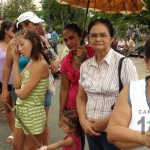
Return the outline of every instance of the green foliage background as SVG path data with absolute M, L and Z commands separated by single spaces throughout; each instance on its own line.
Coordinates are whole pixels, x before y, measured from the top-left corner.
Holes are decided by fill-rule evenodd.
M 5 10 L 5 18 L 8 18 L 12 20 L 16 19 L 22 12 L 28 11 L 30 10 L 34 12 L 40 17 L 45 20 L 47 30 L 49 30 L 51 26 L 55 27 L 58 33 L 61 33 L 62 29 L 66 23 L 71 22 L 75 22 L 81 26 L 83 27 L 85 18 L 86 9 L 78 9 L 68 5 L 64 5 L 60 4 L 54 0 L 45 0 L 45 1 L 42 5 L 42 11 L 38 11 L 37 12 L 36 7 L 32 2 L 32 0 L 9 0 L 9 2 L 4 6 Z M 104 12 L 90 12 L 88 13 L 88 17 L 86 21 L 86 27 L 90 21 L 95 18 L 100 18 L 100 17 L 109 19 L 113 24 L 116 31 L 116 36 L 120 36 L 124 35 L 129 25 L 136 26 L 140 27 L 140 31 L 147 32 L 150 27 L 150 1 L 148 0 L 142 0 L 145 2 L 147 10 L 143 10 L 140 14 L 136 14 L 124 15 L 116 13 L 111 15 Z

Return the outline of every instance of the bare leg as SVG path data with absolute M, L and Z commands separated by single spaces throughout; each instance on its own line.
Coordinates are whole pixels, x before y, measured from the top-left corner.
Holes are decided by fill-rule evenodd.
M 50 130 L 48 124 L 49 108 L 45 108 L 47 121 L 46 122 L 44 130 L 42 134 L 42 141 L 43 145 L 49 145 L 50 134 Z
M 14 131 L 14 137 L 13 142 L 13 146 L 15 150 L 22 150 L 24 146 L 25 136 L 25 135 L 22 128 L 15 128 Z
M 5 113 L 7 121 L 11 131 L 11 135 L 13 136 L 14 132 L 14 126 L 15 122 L 14 124 L 15 120 L 14 112 L 12 112 L 6 105 L 5 107 L 5 112 L 7 113 Z M 12 108 L 14 106 L 13 103 L 12 97 L 10 93 L 9 94 L 9 104 Z M 11 139 L 7 139 L 7 142 L 11 142 Z
M 37 139 L 38 143 L 34 140 L 32 136 L 28 135 L 26 135 L 26 140 L 28 144 L 29 150 L 36 150 L 42 146 L 41 144 L 42 140 L 42 136 L 40 133 L 39 135 L 35 135 L 33 136 Z M 20 148 L 20 150 L 21 150 L 21 149 Z
M 25 140 L 23 150 L 29 150 L 28 145 L 28 143 L 26 139 Z

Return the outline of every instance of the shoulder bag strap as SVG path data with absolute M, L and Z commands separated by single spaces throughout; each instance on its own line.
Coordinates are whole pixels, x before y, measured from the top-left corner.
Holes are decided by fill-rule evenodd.
M 119 83 L 119 94 L 121 90 L 122 90 L 123 86 L 121 79 L 121 70 L 123 61 L 125 58 L 126 57 L 122 57 L 119 61 L 118 69 L 118 73 Z

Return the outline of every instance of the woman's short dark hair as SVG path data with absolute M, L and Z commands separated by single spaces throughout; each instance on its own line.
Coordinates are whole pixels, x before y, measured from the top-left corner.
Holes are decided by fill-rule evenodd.
M 63 29 L 64 30 L 71 30 L 77 33 L 80 38 L 82 35 L 83 30 L 78 24 L 74 23 L 69 23 L 65 25 Z
M 8 30 L 12 27 L 13 23 L 11 20 L 5 20 L 1 23 L 0 28 L 0 40 L 3 40 L 5 37 L 5 30 Z
M 101 19 L 96 19 L 90 22 L 88 26 L 88 34 L 89 34 L 92 27 L 96 24 L 100 23 L 105 25 L 108 29 L 109 33 L 111 37 L 114 37 L 114 31 L 113 26 L 110 21 L 106 19 L 100 18 Z

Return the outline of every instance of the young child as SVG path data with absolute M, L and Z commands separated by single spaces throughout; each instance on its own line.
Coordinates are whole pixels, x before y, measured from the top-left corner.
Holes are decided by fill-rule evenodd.
M 81 150 L 81 137 L 80 137 L 82 132 L 83 132 L 79 122 L 79 120 L 76 110 L 69 110 L 71 111 L 67 111 L 63 113 L 62 120 L 62 128 L 63 130 L 67 135 L 64 139 L 53 144 L 47 146 L 43 146 L 38 150 L 52 150 L 56 149 L 60 147 L 62 147 L 62 150 Z
M 15 149 L 15 150 L 19 150 L 23 149 L 25 138 L 28 144 L 28 148 L 31 149 L 38 149 L 41 142 L 41 135 L 44 129 L 46 121 L 46 116 L 44 108 L 44 101 L 45 93 L 47 89 L 48 85 L 48 81 L 49 71 L 46 55 L 44 53 L 43 46 L 41 41 L 41 37 L 36 33 L 34 31 L 28 30 L 23 30 L 19 32 L 18 32 L 15 37 L 15 43 L 11 46 L 13 47 L 12 51 L 13 59 L 13 66 L 12 70 L 13 76 L 13 83 L 17 97 L 16 108 L 16 112 L 15 127 L 13 145 Z M 31 59 L 30 61 L 20 75 L 18 64 L 19 56 L 21 55 Z

